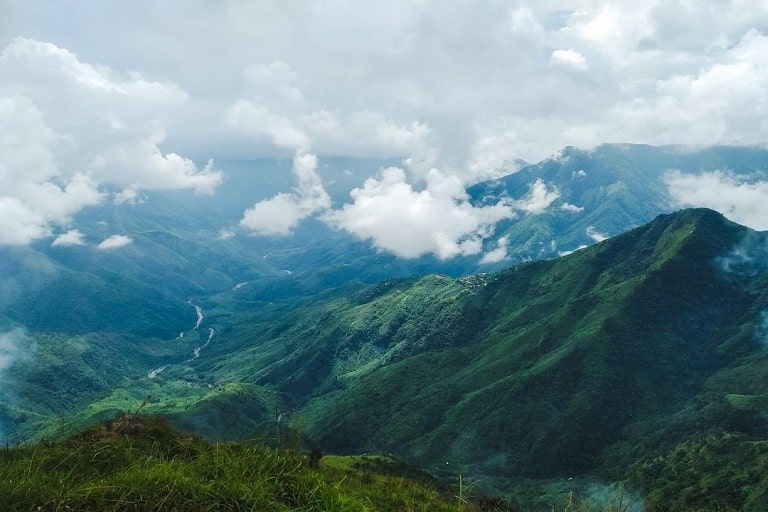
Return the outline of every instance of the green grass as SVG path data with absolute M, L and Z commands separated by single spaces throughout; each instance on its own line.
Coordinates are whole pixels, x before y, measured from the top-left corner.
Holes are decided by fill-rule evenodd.
M 408 473 L 401 464 L 385 457 L 324 457 L 317 468 L 310 468 L 307 457 L 294 451 L 278 450 L 251 444 L 213 444 L 191 436 L 181 436 L 160 419 L 122 415 L 63 441 L 0 451 L 0 497 L 5 511 L 51 510 L 150 511 L 199 511 L 232 510 L 273 511 L 304 510 L 330 511 L 393 510 L 467 511 L 481 510 L 464 496 L 459 500 L 427 477 L 413 478 L 414 470 Z
M 4 512 L 29 511 L 221 511 L 367 511 L 508 512 L 514 509 L 500 499 L 484 496 L 476 492 L 475 481 L 460 476 L 449 484 L 439 482 L 431 475 L 384 455 L 346 456 L 326 455 L 313 465 L 308 457 L 296 450 L 279 450 L 252 443 L 211 443 L 194 436 L 181 435 L 160 418 L 122 414 L 67 439 L 0 451 L 0 502 Z M 630 510 L 620 498 L 607 505 L 595 506 L 571 491 L 562 493 L 545 509 L 549 512 L 625 512 Z

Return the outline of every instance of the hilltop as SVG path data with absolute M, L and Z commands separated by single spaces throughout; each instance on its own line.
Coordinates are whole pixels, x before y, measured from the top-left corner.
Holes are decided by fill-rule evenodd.
M 429 477 L 387 456 L 339 457 L 312 453 L 309 457 L 293 450 L 268 448 L 255 443 L 208 443 L 198 438 L 179 434 L 160 418 L 121 415 L 60 442 L 0 451 L 0 494 L 4 511 L 51 510 L 146 511 L 256 510 L 355 511 L 366 510 L 397 511 L 413 509 L 443 511 L 510 511 L 501 500 L 471 496 L 467 488 L 456 487 L 455 493 Z

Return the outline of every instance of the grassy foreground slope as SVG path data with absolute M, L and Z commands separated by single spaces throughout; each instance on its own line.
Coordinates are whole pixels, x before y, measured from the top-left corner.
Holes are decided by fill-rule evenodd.
M 470 498 L 468 490 L 457 487 L 455 492 L 440 486 L 428 476 L 387 457 L 308 457 L 294 451 L 269 449 L 255 444 L 211 444 L 194 437 L 179 435 L 161 419 L 122 415 L 61 442 L 0 451 L 0 502 L 4 511 L 54 510 L 147 511 L 288 511 L 292 510 L 327 511 L 499 511 L 510 510 L 499 500 Z

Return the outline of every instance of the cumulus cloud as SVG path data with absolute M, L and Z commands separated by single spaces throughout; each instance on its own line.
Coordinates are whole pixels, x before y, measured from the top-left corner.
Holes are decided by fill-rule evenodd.
M 101 203 L 104 197 L 103 186 L 129 186 L 134 189 L 191 188 L 199 192 L 209 193 L 220 183 L 222 176 L 209 165 L 200 170 L 189 160 L 172 153 L 163 153 L 159 147 L 163 140 L 162 122 L 163 110 L 180 107 L 187 100 L 187 95 L 175 86 L 146 80 L 137 75 L 119 79 L 110 69 L 81 62 L 75 54 L 54 44 L 18 37 L 8 44 L 0 54 L 0 74 L 5 77 L 0 86 L 0 177 L 0 244 L 24 244 L 50 235 L 54 226 L 67 224 L 82 207 Z
M 313 148 L 319 148 L 326 154 L 342 154 L 356 156 L 401 156 L 428 152 L 426 140 L 430 133 L 429 127 L 416 119 L 400 124 L 384 113 L 365 108 L 353 109 L 344 108 L 340 105 L 328 106 L 318 106 L 309 101 L 297 84 L 298 76 L 284 61 L 274 61 L 270 64 L 251 66 L 245 72 L 249 92 L 228 107 L 225 116 L 227 127 L 246 136 L 257 145 L 270 145 L 283 150 L 297 150 L 306 152 Z
M 665 178 L 670 194 L 679 206 L 695 206 L 711 208 L 723 214 L 733 221 L 757 230 L 768 230 L 768 181 L 755 181 L 749 177 L 735 175 L 722 171 L 715 171 L 698 174 L 688 174 L 675 170 L 668 172 Z
M 120 205 L 121 204 L 129 204 L 133 205 L 144 202 L 144 198 L 139 191 L 133 188 L 126 188 L 114 194 L 113 200 L 114 204 Z
M 0 161 L 0 244 L 21 245 L 49 235 L 52 224 L 67 222 L 74 213 L 84 206 L 98 204 L 101 200 L 101 196 L 92 180 L 79 172 L 68 175 L 59 171 L 54 152 L 56 147 L 64 142 L 46 125 L 42 112 L 29 99 L 21 97 L 0 98 L 0 153 L 3 157 Z
M 500 220 L 516 216 L 514 210 L 505 204 L 477 207 L 471 205 L 461 182 L 458 178 L 446 175 L 435 169 L 428 174 L 425 187 L 419 191 L 408 182 L 404 169 L 390 167 L 382 171 L 380 177 L 368 179 L 361 188 L 354 189 L 351 193 L 354 202 L 326 215 L 328 222 L 361 238 L 371 240 L 376 247 L 392 252 L 400 257 L 411 258 L 431 253 L 442 259 L 463 255 L 478 254 L 482 249 L 482 241 L 490 235 L 494 224 Z
M 768 124 L 765 120 L 768 113 L 768 65 L 762 57 L 768 49 L 768 37 L 756 29 L 750 29 L 731 45 L 718 52 L 721 58 L 702 62 L 694 69 L 668 74 L 655 79 L 653 88 L 624 101 L 617 102 L 612 109 L 616 130 L 623 124 L 620 133 L 634 140 L 646 139 L 658 143 L 679 143 L 702 144 L 733 143 L 763 145 L 768 137 Z
M 324 188 L 321 179 L 316 171 L 318 160 L 314 154 L 297 151 L 294 157 L 292 170 L 297 180 L 297 185 L 294 191 L 290 193 L 281 193 L 270 199 L 261 201 L 245 211 L 239 225 L 260 234 L 265 235 L 288 235 L 302 219 L 331 207 L 331 200 Z
M 309 148 L 311 141 L 309 137 L 300 126 L 289 117 L 271 110 L 266 106 L 247 100 L 239 100 L 228 109 L 227 116 L 227 121 L 230 126 L 238 129 L 258 139 L 263 137 L 268 142 L 280 148 Z
M 100 250 L 110 250 L 120 248 L 128 245 L 132 243 L 133 239 L 128 236 L 116 234 L 109 237 L 100 242 L 97 247 Z
M 92 160 L 90 168 L 95 175 L 104 177 L 105 182 L 125 188 L 120 198 L 135 198 L 139 189 L 158 190 L 181 189 L 193 189 L 196 193 L 211 195 L 224 179 L 221 171 L 215 170 L 213 160 L 209 160 L 200 170 L 194 162 L 175 153 L 164 153 L 158 148 L 166 136 L 159 131 L 143 139 L 117 143 L 105 149 Z
M 227 5 L 193 2 L 180 20 L 173 7 L 141 1 L 145 13 L 157 23 L 135 30 L 139 21 L 128 6 L 62 6 L 40 0 L 18 4 L 19 16 L 7 25 L 17 32 L 67 42 L 69 54 L 27 46 L 16 51 L 26 59 L 50 53 L 45 63 L 101 97 L 117 94 L 161 98 L 155 120 L 175 130 L 173 140 L 235 145 L 244 152 L 253 136 L 282 149 L 310 148 L 320 154 L 338 154 L 339 140 L 352 144 L 351 152 L 396 151 L 413 142 L 399 137 L 380 147 L 388 124 L 411 133 L 414 121 L 431 132 L 424 148 L 437 156 L 439 169 L 466 169 L 477 159 L 470 147 L 481 145 L 487 131 L 512 134 L 514 157 L 534 162 L 571 143 L 593 145 L 618 137 L 635 142 L 683 142 L 698 132 L 679 129 L 697 127 L 701 117 L 720 127 L 739 128 L 738 138 L 749 133 L 736 117 L 716 118 L 714 104 L 699 113 L 682 105 L 666 111 L 671 100 L 704 99 L 698 79 L 715 84 L 720 71 L 735 71 L 745 82 L 718 92 L 718 98 L 757 98 L 765 73 L 758 44 L 768 29 L 768 6 L 763 2 L 719 0 L 632 3 L 612 2 L 486 2 L 473 6 L 457 0 L 399 0 L 361 10 L 344 1 L 302 4 L 301 10 L 290 3 L 238 3 Z M 373 113 L 387 123 L 367 126 L 354 121 L 360 113 Z M 112 52 L 101 43 L 107 34 L 126 43 L 120 52 Z M 111 126 L 131 128 L 130 118 L 107 111 Z M 111 67 L 85 64 L 74 52 Z M 184 107 L 183 115 L 166 107 L 173 102 Z M 87 25 L 65 22 L 73 18 L 89 20 Z M 674 84 L 691 84 L 693 89 L 678 89 Z M 735 132 L 719 131 L 724 141 Z M 190 117 L 208 122 L 184 123 Z M 627 125 L 625 112 L 637 125 Z M 233 142 L 236 132 L 246 136 Z M 760 125 L 762 138 L 768 128 Z
M 506 130 L 498 132 L 493 132 L 483 127 L 477 135 L 470 149 L 470 154 L 468 162 L 468 167 L 471 175 L 467 176 L 470 182 L 494 179 L 515 172 L 520 169 L 520 165 L 516 150 L 519 137 L 514 130 Z
M 51 244 L 53 246 L 69 246 L 84 245 L 84 235 L 80 231 L 76 229 L 72 229 L 56 237 Z

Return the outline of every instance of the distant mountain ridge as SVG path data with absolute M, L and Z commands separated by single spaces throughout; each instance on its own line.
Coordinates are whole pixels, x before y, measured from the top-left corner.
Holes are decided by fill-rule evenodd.
M 633 144 L 605 144 L 588 151 L 568 146 L 555 156 L 498 179 L 478 184 L 467 189 L 476 204 L 491 204 L 500 197 L 521 198 L 537 180 L 557 191 L 560 197 L 544 212 L 500 223 L 495 230 L 494 241 L 506 236 L 511 262 L 556 257 L 560 254 L 595 242 L 604 237 L 613 236 L 648 222 L 661 213 L 670 213 L 680 207 L 671 195 L 665 179 L 670 171 L 674 170 L 694 175 L 719 170 L 768 180 L 768 149 L 721 146 L 702 148 L 692 148 L 684 146 L 652 146 Z

